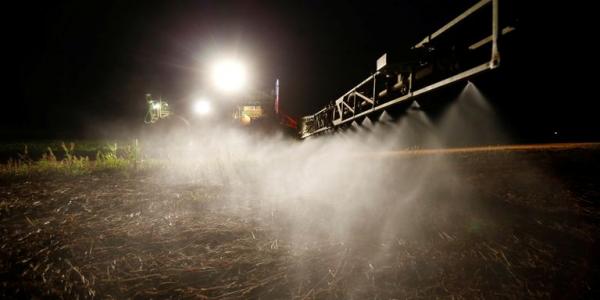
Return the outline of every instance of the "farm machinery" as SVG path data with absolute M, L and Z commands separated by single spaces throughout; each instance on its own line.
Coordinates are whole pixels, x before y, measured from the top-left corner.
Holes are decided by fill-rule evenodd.
M 417 97 L 457 82 L 466 80 L 483 72 L 497 68 L 500 63 L 499 41 L 501 36 L 512 32 L 515 28 L 511 26 L 500 28 L 499 9 L 499 0 L 481 0 L 434 32 L 428 35 L 412 47 L 408 56 L 400 61 L 385 54 L 377 60 L 375 72 L 336 100 L 330 102 L 323 108 L 314 114 L 302 117 L 300 121 L 299 136 L 303 138 L 345 127 L 353 122 L 382 111 L 392 106 L 412 103 Z
M 489 70 L 496 69 L 500 63 L 499 44 L 501 37 L 512 32 L 515 28 L 508 25 L 501 28 L 499 14 L 499 0 L 481 0 L 444 25 L 418 42 L 402 57 L 384 54 L 376 61 L 374 72 L 350 90 L 315 113 L 301 118 L 299 123 L 280 108 L 279 87 L 279 80 L 276 81 L 274 91 L 271 95 L 260 92 L 248 93 L 226 108 L 223 116 L 234 124 L 253 126 L 268 124 L 282 126 L 292 131 L 301 139 L 346 127 L 353 123 L 392 107 L 408 107 L 421 96 L 458 82 L 463 81 Z M 222 87 L 228 87 L 227 81 L 236 88 L 243 83 L 244 79 L 238 65 L 230 62 L 223 67 L 217 68 L 217 83 Z M 152 123 L 172 117 L 173 113 L 165 100 L 152 98 L 147 96 L 148 109 L 146 123 Z M 210 104 L 207 100 L 196 104 L 194 111 L 204 113 L 210 110 Z
M 149 124 L 153 124 L 160 120 L 165 119 L 173 115 L 166 99 L 164 101 L 161 97 L 157 99 L 153 99 L 151 94 L 146 94 L 146 100 L 148 107 L 148 109 L 143 123 Z
M 197 116 L 186 115 L 174 112 L 166 99 L 161 98 L 153 98 L 151 94 L 146 94 L 147 112 L 144 121 L 146 124 L 165 123 L 174 119 L 180 120 L 178 123 L 184 123 L 186 127 L 192 126 L 197 119 L 210 120 L 218 119 L 221 124 L 225 120 L 229 120 L 230 125 L 245 127 L 259 127 L 263 128 L 267 127 L 272 128 L 283 127 L 296 133 L 297 127 L 297 121 L 280 108 L 279 93 L 279 80 L 277 80 L 275 86 L 274 95 L 259 91 L 248 92 L 244 95 L 235 97 L 236 101 L 221 101 L 220 105 L 216 105 L 205 97 L 197 99 L 192 104 L 190 112 Z

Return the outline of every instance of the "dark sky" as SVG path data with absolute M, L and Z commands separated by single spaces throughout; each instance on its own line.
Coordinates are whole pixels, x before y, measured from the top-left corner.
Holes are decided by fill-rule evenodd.
M 413 44 L 471 5 L 475 0 L 422 0 L 416 1 L 63 1 L 18 4 L 5 10 L 10 15 L 3 23 L 5 45 L 8 67 L 5 71 L 8 94 L 2 101 L 10 112 L 2 121 L 2 137 L 80 135 L 92 127 L 107 124 L 141 124 L 145 110 L 144 94 L 148 92 L 167 97 L 183 108 L 185 102 L 204 90 L 207 64 L 215 54 L 231 53 L 243 56 L 249 62 L 254 86 L 267 91 L 271 90 L 276 77 L 281 79 L 282 106 L 294 116 L 308 115 L 345 92 L 372 72 L 376 58 L 385 52 L 401 55 Z M 554 127 L 567 128 L 575 135 L 590 136 L 599 128 L 593 103 L 598 97 L 583 90 L 593 83 L 592 75 L 583 75 L 584 70 L 596 73 L 593 42 L 590 38 L 593 21 L 587 9 L 563 4 L 545 4 L 528 1 L 514 1 L 504 13 L 519 24 L 517 42 L 509 47 L 517 54 L 496 85 L 491 85 L 489 94 L 497 95 L 497 104 L 516 124 L 544 130 Z M 543 123 L 528 124 L 532 113 Z

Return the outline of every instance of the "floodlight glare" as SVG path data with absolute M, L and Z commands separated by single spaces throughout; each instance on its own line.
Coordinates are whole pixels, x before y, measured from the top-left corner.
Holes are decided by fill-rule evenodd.
M 231 93 L 240 91 L 244 88 L 247 82 L 247 75 L 245 66 L 241 62 L 237 60 L 231 59 L 222 60 L 215 63 L 212 68 L 212 78 L 215 85 L 218 89 L 222 91 Z
M 205 115 L 211 112 L 211 107 L 210 102 L 205 99 L 200 99 L 193 103 L 193 112 L 199 115 Z

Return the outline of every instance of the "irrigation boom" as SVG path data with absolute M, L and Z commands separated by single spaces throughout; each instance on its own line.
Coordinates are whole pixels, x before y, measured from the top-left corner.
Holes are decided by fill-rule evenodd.
M 420 96 L 457 82 L 461 81 L 498 67 L 500 63 L 499 41 L 501 37 L 516 29 L 508 25 L 500 29 L 499 0 L 481 0 L 417 43 L 398 61 L 394 55 L 383 54 L 376 62 L 375 70 L 371 75 L 337 99 L 329 102 L 326 106 L 314 114 L 302 117 L 298 122 L 280 109 L 279 80 L 276 81 L 274 95 L 262 92 L 246 92 L 236 96 L 237 102 L 230 109 L 227 115 L 232 116 L 234 121 L 243 125 L 258 124 L 273 124 L 286 127 L 301 138 L 305 138 L 344 127 L 392 106 L 407 107 L 399 104 L 411 104 Z M 217 68 L 216 79 L 219 87 L 226 90 L 234 90 L 245 81 L 245 69 L 229 60 L 225 67 Z M 153 99 L 147 94 L 148 111 L 145 122 L 150 124 L 174 116 L 165 99 Z M 211 111 L 210 101 L 200 101 L 194 107 L 195 113 L 206 114 Z
M 413 102 L 416 97 L 498 67 L 500 63 L 498 43 L 500 36 L 511 32 L 516 28 L 507 26 L 500 30 L 499 25 L 499 0 L 481 0 L 437 30 L 424 38 L 410 49 L 411 57 L 399 63 L 390 60 L 386 53 L 377 60 L 375 72 L 343 95 L 314 114 L 303 117 L 300 121 L 300 137 L 304 138 L 351 124 L 355 120 L 362 118 L 397 104 Z

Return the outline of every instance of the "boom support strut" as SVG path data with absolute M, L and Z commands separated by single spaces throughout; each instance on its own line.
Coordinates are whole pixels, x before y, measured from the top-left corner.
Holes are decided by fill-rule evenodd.
M 499 9 L 498 0 L 481 0 L 412 47 L 413 51 L 419 54 L 419 60 L 404 64 L 386 65 L 386 54 L 377 61 L 377 71 L 340 97 L 315 114 L 303 117 L 300 126 L 300 137 L 305 138 L 323 132 L 331 130 L 365 116 L 402 102 L 411 101 L 416 97 L 478 74 L 498 67 L 500 62 L 498 43 L 499 34 L 507 34 L 515 29 L 509 26 L 499 31 Z M 483 15 L 490 26 L 490 31 L 474 40 L 462 44 L 456 43 L 449 47 L 443 48 L 444 41 L 437 42 L 447 33 L 455 29 L 458 24 L 466 22 L 468 18 L 474 18 L 475 15 Z M 475 51 L 489 51 L 487 55 L 476 55 Z M 483 11 L 491 7 L 491 14 Z

